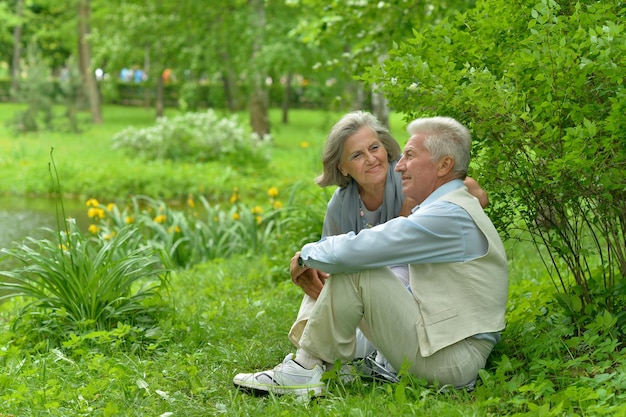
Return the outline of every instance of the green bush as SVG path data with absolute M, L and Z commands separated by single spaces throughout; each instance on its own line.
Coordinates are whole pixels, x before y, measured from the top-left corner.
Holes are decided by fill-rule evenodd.
M 253 140 L 251 136 L 239 123 L 236 115 L 221 119 L 212 109 L 202 113 L 188 113 L 170 118 L 165 117 L 158 119 L 155 125 L 151 127 L 138 129 L 133 127 L 127 128 L 113 136 L 113 147 L 125 150 L 129 154 L 148 160 L 167 160 L 192 162 L 225 161 L 235 164 L 260 165 L 267 161 L 267 157 L 260 142 Z
M 477 2 L 476 7 L 449 20 L 415 33 L 415 37 L 397 46 L 382 68 L 373 68 L 365 78 L 383 85 L 392 106 L 412 117 L 423 115 L 443 115 L 456 117 L 473 130 L 476 171 L 472 173 L 490 193 L 490 215 L 500 230 L 509 237 L 526 236 L 539 248 L 556 287 L 561 293 L 558 299 L 573 317 L 589 324 L 604 307 L 619 315 L 620 323 L 626 319 L 626 287 L 621 283 L 626 275 L 626 180 L 623 174 L 626 161 L 624 142 L 626 95 L 624 72 L 626 65 L 626 27 L 623 21 L 624 8 L 619 2 L 532 0 L 515 1 L 491 0 Z

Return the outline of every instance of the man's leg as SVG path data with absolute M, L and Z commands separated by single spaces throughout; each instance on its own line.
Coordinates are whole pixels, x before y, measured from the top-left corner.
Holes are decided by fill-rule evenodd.
M 336 274 L 329 278 L 312 311 L 299 344 L 305 351 L 331 364 L 338 359 L 345 363 L 354 357 L 356 345 L 356 335 L 355 331 L 358 325 L 367 338 L 382 351 L 393 366 L 401 365 L 407 353 L 412 361 L 417 351 L 417 334 L 415 329 L 418 313 L 416 302 L 412 296 L 387 267 L 350 274 Z M 393 359 L 386 351 L 388 347 L 393 347 Z
M 406 361 L 410 362 L 409 372 L 432 383 L 436 381 L 443 385 L 448 384 L 458 387 L 472 382 L 476 377 L 479 369 L 483 368 L 492 346 L 487 342 L 470 338 L 445 348 L 428 357 L 422 357 L 419 348 L 416 326 L 419 320 L 419 312 L 416 300 L 412 296 L 387 268 L 351 274 L 340 274 L 330 277 L 312 312 L 300 341 L 300 347 L 310 355 L 332 364 L 337 359 L 346 362 L 353 358 L 355 350 L 355 329 L 358 324 L 364 334 L 384 355 L 392 366 L 398 371 Z

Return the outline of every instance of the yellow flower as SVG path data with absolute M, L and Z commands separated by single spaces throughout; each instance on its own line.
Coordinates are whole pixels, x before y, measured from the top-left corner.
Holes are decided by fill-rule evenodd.
M 262 214 L 263 212 L 263 208 L 259 206 L 256 206 L 252 208 L 251 211 L 252 214 Z
M 300 143 L 300 147 L 305 149 L 309 147 L 311 145 L 306 141 L 304 141 Z
M 87 214 L 89 218 L 99 219 L 103 219 L 105 217 L 105 213 L 104 210 L 98 207 L 92 207 L 88 209 L 88 213 Z
M 161 215 L 158 215 L 153 219 L 155 223 L 159 223 L 159 224 L 163 223 L 167 220 L 167 216 L 163 214 L 159 214 Z
M 261 216 L 257 216 L 255 217 L 256 219 L 257 224 L 261 224 L 262 222 L 262 218 Z
M 114 203 L 109 203 L 107 206 L 107 211 L 111 212 L 116 206 L 116 204 Z
M 170 226 L 168 229 L 168 233 L 180 233 L 181 231 L 180 227 L 176 225 L 177 226 Z
M 268 195 L 272 198 L 274 198 L 278 196 L 279 192 L 277 188 L 275 187 L 271 187 L 268 191 Z
M 231 204 L 233 204 L 239 200 L 239 197 L 237 193 L 234 193 L 230 198 L 230 200 L 229 200 Z
M 187 202 L 188 206 L 192 208 L 195 208 L 195 202 L 193 197 L 194 196 L 190 194 L 188 197 Z
M 99 205 L 99 203 L 97 199 L 92 198 L 87 200 L 86 205 L 88 207 L 98 207 Z
M 233 215 L 233 219 L 235 220 L 239 220 L 240 218 L 240 217 L 239 213 L 235 212 Z
M 100 229 L 97 225 L 93 224 L 90 224 L 88 228 L 88 231 L 93 234 L 97 234 L 100 230 Z
M 278 200 L 273 203 L 273 207 L 274 209 L 278 209 L 283 208 L 283 205 L 281 201 Z
M 126 216 L 125 219 L 125 223 L 128 224 L 134 223 L 135 219 L 134 220 L 134 216 Z

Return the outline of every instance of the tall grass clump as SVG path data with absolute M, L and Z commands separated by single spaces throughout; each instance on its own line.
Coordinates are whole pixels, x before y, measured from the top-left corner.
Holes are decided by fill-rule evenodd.
M 0 291 L 4 291 L 0 301 L 12 298 L 23 298 L 25 303 L 14 322 L 14 330 L 18 329 L 30 339 L 55 343 L 65 340 L 68 334 L 110 330 L 123 323 L 151 322 L 162 306 L 159 302 L 161 293 L 169 288 L 168 273 L 166 269 L 167 259 L 159 249 L 145 244 L 136 226 L 132 224 L 118 230 L 106 239 L 95 239 L 83 233 L 73 219 L 58 220 L 60 216 L 65 217 L 62 201 L 58 196 L 57 205 L 57 230 L 43 228 L 51 238 L 37 239 L 28 236 L 22 243 L 0 250 L 1 254 L 11 259 L 11 265 L 17 265 L 13 269 L 0 271 Z M 50 167 L 54 167 L 55 192 L 60 196 L 60 184 L 53 160 Z
M 113 136 L 113 148 L 125 150 L 129 155 L 147 160 L 167 160 L 193 162 L 224 161 L 231 164 L 241 163 L 246 166 L 261 166 L 268 161 L 266 150 L 239 122 L 236 115 L 222 118 L 210 109 L 202 113 L 187 113 L 170 118 L 165 117 L 159 118 L 153 126 L 141 128 L 128 127 Z
M 167 276 L 157 250 L 143 245 L 135 227 L 131 225 L 122 229 L 109 240 L 104 242 L 85 236 L 72 221 L 69 233 L 46 229 L 53 238 L 40 240 L 29 238 L 12 248 L 0 250 L 21 265 L 13 269 L 0 272 L 5 277 L 0 288 L 7 292 L 0 300 L 15 297 L 22 297 L 27 301 L 19 314 L 15 325 L 38 332 L 45 339 L 63 339 L 67 333 L 111 329 L 116 327 L 118 322 L 135 322 L 146 319 L 159 308 L 149 300 L 159 296 L 161 290 L 167 287 Z

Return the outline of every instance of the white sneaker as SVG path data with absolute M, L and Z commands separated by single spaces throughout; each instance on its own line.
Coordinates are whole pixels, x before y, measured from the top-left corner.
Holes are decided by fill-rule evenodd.
M 317 365 L 311 370 L 306 369 L 293 360 L 294 356 L 291 352 L 285 358 L 282 363 L 278 365 L 271 370 L 254 373 L 241 373 L 236 375 L 233 380 L 234 385 L 239 388 L 257 391 L 264 393 L 271 392 L 275 394 L 296 394 L 298 397 L 322 395 L 327 385 L 321 381 L 324 370 L 323 365 Z

